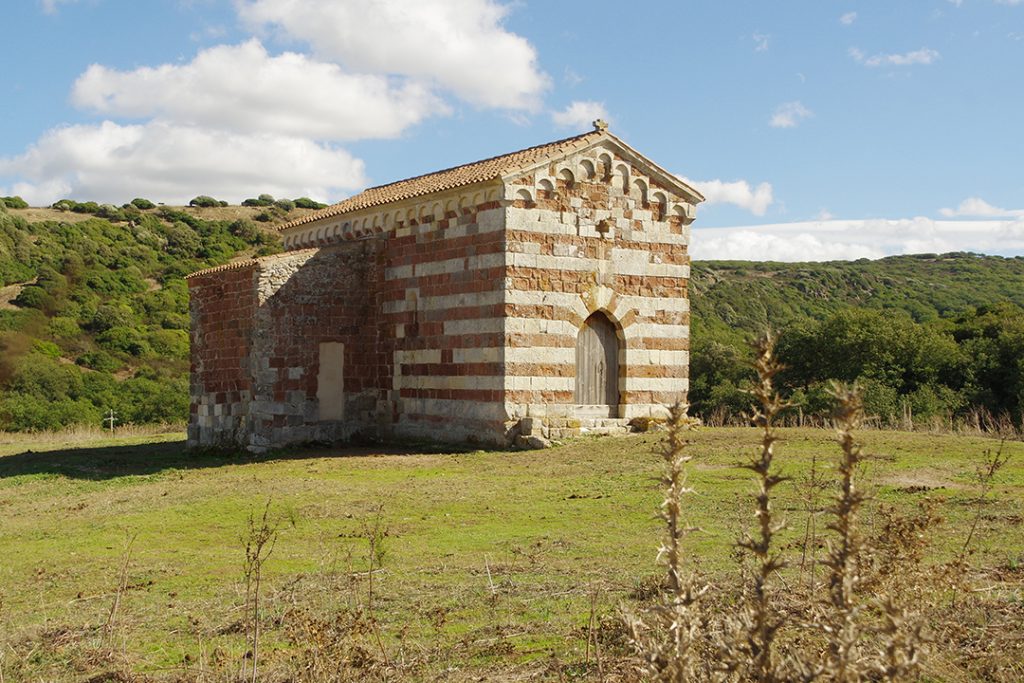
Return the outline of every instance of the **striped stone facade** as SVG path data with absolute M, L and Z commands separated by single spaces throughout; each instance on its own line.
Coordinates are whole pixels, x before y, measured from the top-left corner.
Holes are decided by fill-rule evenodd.
M 374 201 L 345 200 L 350 210 L 330 209 L 284 227 L 286 253 L 191 275 L 193 351 L 191 445 L 237 444 L 256 450 L 302 442 L 346 440 L 357 435 L 474 442 L 484 445 L 543 444 L 543 440 L 624 426 L 630 418 L 657 415 L 665 404 L 684 398 L 688 387 L 689 313 L 689 227 L 699 195 L 601 128 L 593 133 L 521 153 L 483 162 L 497 167 L 493 177 L 474 177 L 474 164 L 443 172 L 447 187 L 431 187 L 441 174 L 403 181 L 401 193 L 388 197 L 388 186 L 367 191 Z M 614 330 L 610 405 L 596 418 L 591 407 L 578 405 L 578 340 L 588 318 L 597 315 Z M 455 171 L 468 181 L 448 179 Z M 231 290 L 230 303 L 218 294 Z

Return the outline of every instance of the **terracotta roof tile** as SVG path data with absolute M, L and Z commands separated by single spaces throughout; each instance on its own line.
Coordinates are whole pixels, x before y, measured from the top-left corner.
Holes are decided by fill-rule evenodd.
M 583 146 L 604 135 L 604 130 L 600 129 L 579 135 L 482 160 L 368 189 L 341 202 L 281 225 L 280 231 L 322 219 L 364 209 L 498 178 L 514 170 L 529 166 L 557 153 L 564 153 Z
M 266 256 L 258 258 L 250 258 L 213 267 L 194 272 L 185 276 L 186 280 L 196 277 L 204 276 L 210 274 L 226 271 L 235 270 L 256 266 L 263 261 L 282 256 L 291 256 L 309 251 L 317 251 L 316 247 L 291 251 Z

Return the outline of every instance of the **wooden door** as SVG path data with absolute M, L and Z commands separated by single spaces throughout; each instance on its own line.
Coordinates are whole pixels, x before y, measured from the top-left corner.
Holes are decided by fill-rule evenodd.
M 615 327 L 605 314 L 597 311 L 585 321 L 578 335 L 576 350 L 576 381 L 575 396 L 578 414 L 611 417 L 617 416 L 618 401 L 618 340 Z

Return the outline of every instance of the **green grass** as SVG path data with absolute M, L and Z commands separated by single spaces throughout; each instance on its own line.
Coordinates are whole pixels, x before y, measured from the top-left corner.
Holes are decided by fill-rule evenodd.
M 230 661 L 242 655 L 242 567 L 247 518 L 269 502 L 280 536 L 267 565 L 265 659 L 268 672 L 288 665 L 290 620 L 297 614 L 321 614 L 365 600 L 366 583 L 348 578 L 368 565 L 364 528 L 380 507 L 387 530 L 383 570 L 375 575 L 376 611 L 388 649 L 421 664 L 423 675 L 449 670 L 447 678 L 546 671 L 553 657 L 570 664 L 583 662 L 591 592 L 598 590 L 601 613 L 609 615 L 658 570 L 654 560 L 661 532 L 655 513 L 660 500 L 657 434 L 583 439 L 537 452 L 421 452 L 379 449 L 311 450 L 264 456 L 185 454 L 181 434 L 84 444 L 0 443 L 0 654 L 0 665 L 32 679 L 71 680 L 102 667 L 99 629 L 110 611 L 126 538 L 136 533 L 116 645 L 123 667 L 158 677 L 182 670 L 184 658 Z M 867 431 L 859 435 L 872 455 L 863 477 L 877 500 L 909 509 L 925 498 L 939 500 L 944 521 L 928 559 L 940 562 L 958 550 L 974 515 L 972 475 L 983 451 L 1000 447 L 998 441 L 982 437 Z M 693 432 L 691 485 L 699 492 L 688 500 L 687 519 L 703 530 L 690 545 L 703 572 L 720 581 L 735 571 L 731 544 L 751 519 L 752 477 L 737 465 L 752 453 L 758 437 L 754 429 L 724 428 Z M 984 506 L 972 564 L 985 570 L 987 583 L 1020 596 L 1024 559 L 1024 443 L 1003 444 L 1013 455 Z M 778 452 L 784 473 L 802 478 L 815 454 L 823 467 L 832 468 L 838 452 L 827 430 L 786 429 Z M 780 486 L 775 508 L 790 522 L 781 539 L 793 549 L 803 541 L 805 513 L 794 484 Z

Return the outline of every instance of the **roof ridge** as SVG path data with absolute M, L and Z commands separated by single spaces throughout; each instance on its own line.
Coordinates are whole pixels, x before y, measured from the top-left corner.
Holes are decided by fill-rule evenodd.
M 395 185 L 458 170 L 467 167 L 486 163 L 543 148 L 556 146 L 581 139 L 597 132 L 592 130 L 581 134 L 562 139 L 535 145 L 518 150 L 504 153 L 438 170 L 383 184 L 366 188 L 360 193 L 372 190 L 380 190 Z
M 437 192 L 456 188 L 499 177 L 516 166 L 522 166 L 536 161 L 528 158 L 508 166 L 499 165 L 495 168 L 487 167 L 507 158 L 511 161 L 518 156 L 528 155 L 546 149 L 560 150 L 567 146 L 577 144 L 585 140 L 602 137 L 610 133 L 602 127 L 581 134 L 540 144 L 474 161 L 367 188 L 352 196 L 317 211 L 287 222 L 277 227 L 279 232 L 298 226 L 370 207 L 384 205 L 414 197 L 424 196 Z M 450 179 L 451 183 L 433 187 L 423 182 L 434 177 L 440 178 L 455 175 L 462 169 L 479 170 L 477 175 L 470 173 L 466 177 Z M 410 186 L 403 191 L 388 193 L 388 189 L 403 190 L 403 186 Z

